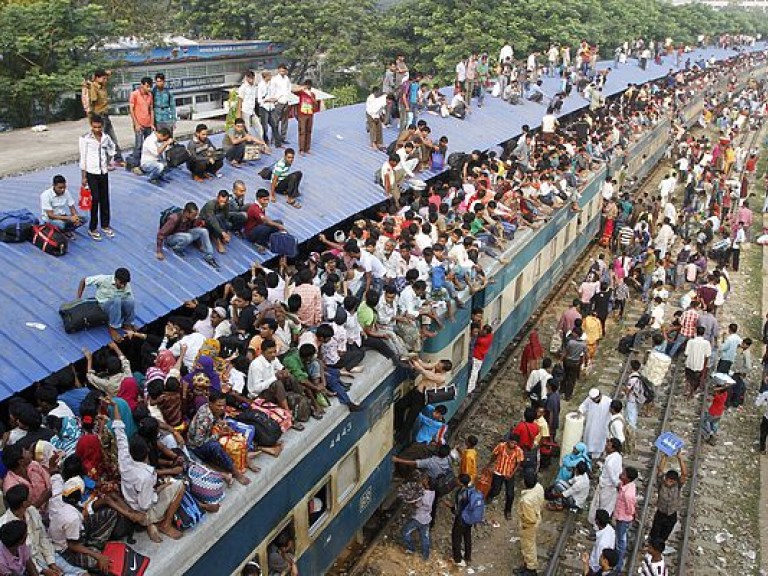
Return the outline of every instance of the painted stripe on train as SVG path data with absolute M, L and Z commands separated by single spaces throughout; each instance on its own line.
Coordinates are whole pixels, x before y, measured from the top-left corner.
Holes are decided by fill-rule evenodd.
M 203 556 L 186 572 L 186 576 L 207 576 L 232 573 L 242 562 L 307 494 L 373 426 L 381 417 L 392 403 L 392 390 L 403 377 L 394 371 L 370 393 L 363 403 L 364 410 L 350 414 L 317 446 L 290 470 L 284 478 L 241 517 L 233 527 L 209 548 Z

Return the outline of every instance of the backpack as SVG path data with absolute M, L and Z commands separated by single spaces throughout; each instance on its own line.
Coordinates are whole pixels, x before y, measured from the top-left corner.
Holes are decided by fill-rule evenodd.
M 653 402 L 655 398 L 655 390 L 653 385 L 650 380 L 646 377 L 642 375 L 638 375 L 642 388 L 643 394 L 645 399 L 644 404 L 649 404 Z
M 651 322 L 651 315 L 645 311 L 639 318 L 635 325 L 635 327 L 639 329 L 643 329 L 647 327 Z
M 182 530 L 186 530 L 195 526 L 202 520 L 205 514 L 189 490 L 185 490 L 184 494 L 179 507 L 174 516 L 173 522 L 177 529 Z
M 180 144 L 175 144 L 166 150 L 165 155 L 167 164 L 170 168 L 174 168 L 186 163 L 191 157 L 191 156 L 187 148 Z
M 447 159 L 447 163 L 451 171 L 456 172 L 460 172 L 463 166 L 469 159 L 469 155 L 465 153 L 461 152 L 454 152 L 449 155 Z
M 148 557 L 141 554 L 123 542 L 112 541 L 105 544 L 103 551 L 103 555 L 109 558 L 110 563 L 109 574 L 113 576 L 143 576 L 147 571 L 150 561 Z
M 286 395 L 288 404 L 291 409 L 294 422 L 308 422 L 312 414 L 312 407 L 308 398 L 303 395 L 295 393 L 289 393 Z
M 635 342 L 635 334 L 630 334 L 622 337 L 619 341 L 617 347 L 618 352 L 625 355 L 629 354 L 634 346 Z
M 470 526 L 476 525 L 482 523 L 485 517 L 485 500 L 483 494 L 475 488 L 471 487 L 467 489 L 467 502 L 461 513 L 461 520 L 466 524 Z
M 33 233 L 33 226 L 38 225 L 40 220 L 30 211 L 26 209 L 16 209 L 18 210 L 4 211 L 0 212 L 0 241 L 10 243 L 24 242 L 31 240 Z
M 280 439 L 282 431 L 279 425 L 269 416 L 263 412 L 256 410 L 249 409 L 242 412 L 235 417 L 236 420 L 252 426 L 254 430 L 254 443 L 258 446 L 271 447 L 276 446 Z
M 179 214 L 183 212 L 182 208 L 174 205 L 163 210 L 160 215 L 159 228 L 162 228 L 167 222 L 171 215 L 175 214 Z
M 432 268 L 431 275 L 431 282 L 433 290 L 441 290 L 445 286 L 446 282 L 446 273 L 445 268 L 441 265 Z

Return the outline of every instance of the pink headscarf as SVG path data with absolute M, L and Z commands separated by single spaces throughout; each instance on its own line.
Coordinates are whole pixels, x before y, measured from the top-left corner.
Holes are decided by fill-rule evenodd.
M 117 396 L 126 401 L 132 411 L 136 409 L 139 400 L 140 394 L 139 388 L 136 379 L 132 377 L 127 377 L 122 380 L 119 388 Z
M 162 350 L 158 355 L 155 362 L 155 366 L 161 370 L 167 375 L 176 363 L 176 359 L 172 352 L 168 350 Z

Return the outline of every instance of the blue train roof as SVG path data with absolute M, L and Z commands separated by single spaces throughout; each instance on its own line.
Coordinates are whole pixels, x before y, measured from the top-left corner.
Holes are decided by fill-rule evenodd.
M 184 168 L 172 171 L 170 183 L 159 189 L 142 178 L 120 169 L 110 173 L 111 202 L 115 237 L 96 244 L 81 232 L 67 255 L 59 259 L 45 254 L 30 244 L 0 244 L 0 262 L 4 274 L 0 288 L 0 350 L 0 401 L 81 358 L 83 345 L 95 350 L 110 341 L 106 329 L 96 329 L 71 335 L 65 334 L 58 313 L 59 304 L 74 297 L 82 276 L 112 272 L 119 265 L 131 269 L 139 324 L 149 323 L 181 306 L 183 302 L 216 288 L 235 276 L 246 272 L 254 260 L 265 260 L 271 255 L 259 256 L 250 244 L 234 238 L 226 255 L 217 256 L 222 268 L 216 272 L 203 262 L 199 253 L 191 249 L 184 260 L 167 251 L 167 260 L 161 263 L 153 257 L 159 214 L 166 207 L 194 201 L 201 205 L 222 188 L 230 189 L 235 178 L 245 180 L 251 200 L 256 189 L 266 184 L 256 172 L 279 157 L 277 153 L 240 170 L 225 165 L 222 178 L 196 184 Z M 370 150 L 364 126 L 364 104 L 325 111 L 316 116 L 311 156 L 296 159 L 295 168 L 303 172 L 303 210 L 288 208 L 283 199 L 268 210 L 271 218 L 280 218 L 300 242 L 384 200 L 382 189 L 373 182 L 373 173 L 385 161 L 385 155 Z M 489 149 L 520 133 L 521 125 L 539 126 L 545 107 L 529 102 L 514 107 L 488 96 L 482 109 L 475 107 L 465 121 L 426 115 L 434 137 L 448 136 L 450 150 Z M 53 175 L 64 174 L 75 197 L 80 179 L 78 165 L 72 164 L 0 181 L 0 211 L 25 207 L 39 213 L 39 194 L 50 186 Z M 660 77 L 671 67 L 668 63 L 658 66 L 651 63 L 645 72 L 632 64 L 619 67 L 610 74 L 605 94 L 623 90 L 629 82 L 641 82 Z M 735 52 L 710 49 L 687 55 L 694 61 L 712 56 L 722 60 Z M 563 113 L 574 111 L 587 103 L 575 93 L 564 104 Z M 557 79 L 544 79 L 544 91 L 553 94 L 559 84 Z M 297 142 L 296 122 L 290 122 L 289 141 Z M 394 128 L 384 134 L 388 142 L 396 136 Z M 77 142 L 63 142 L 62 146 L 75 147 Z

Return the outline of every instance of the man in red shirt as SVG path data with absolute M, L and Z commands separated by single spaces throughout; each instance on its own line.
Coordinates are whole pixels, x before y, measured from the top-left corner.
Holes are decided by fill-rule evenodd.
M 300 155 L 310 154 L 311 139 L 313 124 L 313 119 L 317 100 L 312 90 L 312 84 L 311 80 L 305 79 L 302 88 L 295 92 L 299 99 L 297 112 L 299 141 L 299 151 Z
M 716 442 L 716 436 L 719 426 L 719 422 L 725 410 L 725 407 L 728 396 L 728 388 L 735 382 L 730 376 L 723 374 L 718 374 L 715 386 L 713 390 L 713 397 L 710 405 L 708 411 L 704 413 L 701 424 L 704 440 L 714 446 Z
M 485 358 L 488 353 L 493 341 L 493 335 L 491 325 L 486 325 L 481 328 L 475 340 L 474 346 L 472 352 L 472 367 L 468 384 L 467 395 L 471 394 L 475 389 L 479 375 L 481 369 Z
M 135 142 L 132 157 L 133 172 L 139 175 L 143 174 L 139 166 L 141 162 L 141 156 L 144 140 L 154 132 L 154 113 L 152 89 L 153 84 L 152 79 L 148 77 L 141 78 L 140 86 L 130 94 L 129 101 L 129 109 L 135 135 Z
M 244 234 L 248 241 L 253 242 L 256 248 L 259 253 L 264 253 L 269 243 L 269 238 L 273 233 L 286 230 L 281 222 L 272 220 L 266 216 L 266 209 L 270 202 L 270 193 L 265 189 L 259 189 L 256 194 L 256 202 L 250 205 L 247 211 L 247 219 L 243 229 Z
M 535 442 L 540 430 L 538 425 L 535 421 L 536 417 L 536 409 L 530 406 L 524 410 L 524 420 L 518 423 L 511 432 L 511 435 L 519 437 L 518 445 L 523 452 L 525 459 L 523 464 L 525 469 L 535 473 L 538 466 L 538 448 Z

